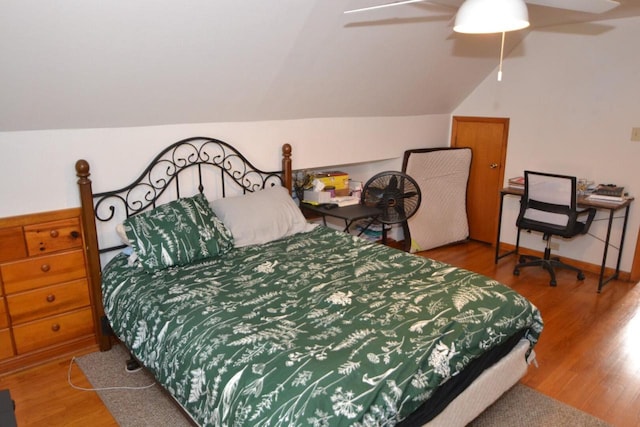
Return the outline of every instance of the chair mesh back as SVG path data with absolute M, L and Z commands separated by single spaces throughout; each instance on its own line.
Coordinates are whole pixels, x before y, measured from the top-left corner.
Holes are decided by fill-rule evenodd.
M 525 178 L 528 191 L 528 200 L 533 200 L 544 203 L 566 207 L 568 212 L 575 204 L 575 185 L 573 182 L 574 178 L 565 176 L 554 176 L 527 172 Z M 540 210 L 529 207 L 524 214 L 524 218 L 536 221 L 563 226 L 567 225 L 569 221 L 569 214 L 556 213 Z

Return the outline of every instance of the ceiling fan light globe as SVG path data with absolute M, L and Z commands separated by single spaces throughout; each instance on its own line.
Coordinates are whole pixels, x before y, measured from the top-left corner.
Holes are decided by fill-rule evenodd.
M 455 20 L 454 31 L 461 33 L 478 34 L 500 33 L 523 29 L 529 26 L 528 13 L 526 3 L 522 0 L 466 0 L 459 9 Z

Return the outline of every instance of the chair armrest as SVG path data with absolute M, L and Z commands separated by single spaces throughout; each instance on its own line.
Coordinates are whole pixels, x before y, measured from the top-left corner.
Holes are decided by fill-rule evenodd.
M 582 234 L 586 234 L 588 231 L 594 218 L 596 213 L 596 209 L 594 208 L 585 208 L 587 209 L 579 210 L 577 212 L 577 219 L 579 219 L 585 215 L 587 215 L 586 221 L 583 223 L 585 224 L 581 233 Z

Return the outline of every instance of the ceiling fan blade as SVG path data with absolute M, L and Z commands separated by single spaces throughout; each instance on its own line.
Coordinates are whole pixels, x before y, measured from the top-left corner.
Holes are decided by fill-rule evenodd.
M 619 1 L 609 0 L 525 0 L 528 4 L 544 6 L 569 10 L 597 14 L 606 12 L 620 5 Z
M 405 4 L 423 2 L 428 0 L 403 0 L 401 1 L 397 1 L 389 3 L 373 6 L 355 9 L 344 11 L 345 14 L 365 11 L 383 8 L 396 6 Z

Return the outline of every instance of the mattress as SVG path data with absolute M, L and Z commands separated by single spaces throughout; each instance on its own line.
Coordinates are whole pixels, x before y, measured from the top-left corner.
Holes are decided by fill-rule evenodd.
M 464 371 L 475 360 L 519 334 L 526 339 L 528 349 L 536 343 L 543 326 L 539 310 L 517 292 L 487 277 L 321 227 L 263 245 L 238 248 L 217 258 L 147 274 L 121 253 L 103 269 L 103 304 L 115 333 L 199 425 L 289 426 L 294 425 L 395 425 L 417 410 L 437 393 L 440 387 Z
M 469 228 L 466 207 L 467 186 L 472 156 L 471 150 L 467 148 L 446 148 L 444 149 L 428 149 L 410 150 L 405 152 L 404 171 L 417 181 L 422 194 L 422 201 L 418 210 L 407 222 L 411 238 L 411 252 L 421 251 L 467 239 L 469 235 Z

